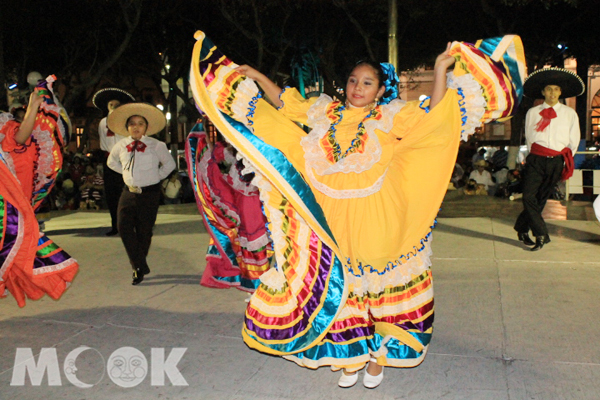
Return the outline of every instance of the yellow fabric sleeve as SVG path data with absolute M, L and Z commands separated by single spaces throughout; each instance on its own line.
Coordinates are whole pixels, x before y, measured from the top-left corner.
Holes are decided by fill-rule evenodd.
M 442 101 L 432 110 L 420 119 L 419 123 L 413 128 L 399 133 L 404 137 L 396 144 L 393 170 L 399 175 L 394 177 L 401 183 L 399 199 L 404 221 L 398 221 L 403 225 L 401 245 L 402 254 L 411 251 L 429 231 L 432 223 L 436 217 L 450 179 L 456 159 L 460 138 L 461 125 L 460 112 L 458 105 L 458 96 L 454 90 L 448 90 Z
M 413 129 L 421 120 L 427 116 L 427 114 L 425 110 L 419 107 L 420 101 L 410 101 L 394 116 L 393 128 L 388 133 L 400 139 L 406 135 L 413 130 Z
M 318 99 L 318 97 L 314 97 L 307 99 L 303 98 L 296 88 L 291 88 L 289 87 L 285 89 L 280 98 L 284 105 L 278 110 L 289 119 L 304 125 L 307 125 L 308 116 L 307 115 L 309 109 Z

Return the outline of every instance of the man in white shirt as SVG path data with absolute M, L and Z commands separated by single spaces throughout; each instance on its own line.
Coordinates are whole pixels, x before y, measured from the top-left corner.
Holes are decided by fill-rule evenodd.
M 469 178 L 475 180 L 479 184 L 483 184 L 486 191 L 490 191 L 490 187 L 495 187 L 495 182 L 493 181 L 491 173 L 485 169 L 488 163 L 484 160 L 478 160 L 474 165 L 475 169 L 470 173 Z
M 175 163 L 164 142 L 145 136 L 160 132 L 167 123 L 162 112 L 150 104 L 138 103 L 131 103 L 121 106 L 108 116 L 108 126 L 114 132 L 123 136 L 130 135 L 115 144 L 108 158 L 108 167 L 117 172 L 122 173 L 125 187 L 119 200 L 118 211 L 118 229 L 133 270 L 133 286 L 141 283 L 146 275 L 150 273 L 146 258 L 151 244 L 152 231 L 157 215 L 161 194 L 160 183 L 175 169 Z
M 113 147 L 123 137 L 116 135 L 107 127 L 107 116 L 100 121 L 98 128 L 98 132 L 100 144 L 100 149 L 104 151 L 105 156 L 103 166 L 104 193 L 111 218 L 111 230 L 106 233 L 107 236 L 113 236 L 118 233 L 117 220 L 117 211 L 119 199 L 123 188 L 123 179 L 120 173 L 118 173 L 107 167 L 106 162 L 109 154 Z M 104 113 L 108 112 L 109 116 L 118 106 L 135 101 L 135 98 L 129 93 L 123 90 L 115 88 L 105 88 L 95 93 L 92 100 L 94 106 L 98 108 Z
M 177 171 L 173 171 L 165 181 L 163 181 L 161 185 L 164 202 L 166 204 L 180 204 L 181 200 L 180 198 L 182 185 L 179 180 Z
M 580 139 L 579 119 L 575 111 L 559 102 L 559 98 L 566 98 L 581 95 L 585 89 L 583 82 L 576 74 L 561 68 L 547 68 L 532 72 L 524 83 L 524 95 L 534 98 L 544 97 L 544 103 L 530 109 L 527 114 L 525 124 L 526 143 L 531 154 L 527 156 L 523 184 L 523 200 L 524 210 L 519 216 L 514 226 L 520 241 L 527 245 L 533 245 L 532 251 L 537 251 L 550 241 L 547 227 L 541 214 L 558 181 L 568 179 L 573 173 L 573 155 L 577 149 Z M 536 238 L 535 244 L 530 238 L 528 234 L 530 228 Z

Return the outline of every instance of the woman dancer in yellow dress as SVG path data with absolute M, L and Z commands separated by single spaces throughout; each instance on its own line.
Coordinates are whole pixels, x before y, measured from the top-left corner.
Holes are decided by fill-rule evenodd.
M 261 277 L 261 284 L 249 302 L 242 334 L 250 348 L 282 356 L 310 369 L 329 365 L 335 370 L 344 370 L 337 384 L 345 388 L 356 384 L 359 370 L 368 363 L 363 382 L 368 389 L 378 386 L 383 378 L 383 367 L 415 367 L 424 360 L 431 337 L 434 311 L 430 255 L 431 230 L 453 170 L 461 134 L 464 138 L 483 122 L 509 117 L 519 102 L 525 70 L 522 45 L 518 37 L 493 38 L 476 44 L 452 43 L 436 60 L 431 100 L 407 103 L 397 99 L 397 78 L 391 66 L 360 62 L 353 68 L 346 85 L 346 103 L 326 96 L 305 100 L 295 88 L 282 90 L 261 73 L 248 66 L 239 67 L 225 57 L 200 31 L 192 60 L 192 84 L 196 102 L 235 148 L 249 170 L 257 174 L 252 183 L 259 188 L 275 253 L 275 265 Z M 265 102 L 254 81 L 260 85 L 266 96 L 279 110 Z M 312 128 L 307 135 L 294 121 Z M 455 63 L 454 71 L 446 75 L 446 69 Z

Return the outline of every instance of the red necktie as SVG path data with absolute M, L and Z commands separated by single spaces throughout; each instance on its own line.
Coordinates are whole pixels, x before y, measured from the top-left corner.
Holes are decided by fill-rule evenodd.
M 115 136 L 115 133 L 113 132 L 108 128 L 107 129 L 107 137 L 111 137 Z
M 548 107 L 540 112 L 539 114 L 540 114 L 542 118 L 537 124 L 535 130 L 538 132 L 543 132 L 549 125 L 551 121 L 551 119 L 553 119 L 557 117 L 557 115 L 555 111 L 552 107 Z

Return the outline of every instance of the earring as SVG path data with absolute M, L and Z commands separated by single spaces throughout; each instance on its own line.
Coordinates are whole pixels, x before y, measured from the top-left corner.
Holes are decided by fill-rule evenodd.
M 374 109 L 375 109 L 378 104 L 379 99 L 377 98 L 379 97 L 375 97 L 373 102 L 368 104 L 364 109 L 366 111 L 370 111 Z

